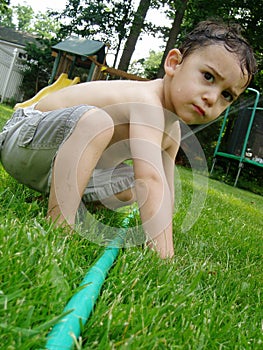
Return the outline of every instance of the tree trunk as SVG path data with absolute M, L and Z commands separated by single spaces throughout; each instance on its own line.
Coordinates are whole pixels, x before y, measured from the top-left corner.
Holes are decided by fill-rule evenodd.
M 126 30 L 125 28 L 127 24 L 127 22 L 129 22 L 130 9 L 132 6 L 131 2 L 133 1 L 131 0 L 125 2 L 124 13 L 122 20 L 120 21 L 118 33 L 118 42 L 114 59 L 113 68 L 117 67 L 116 66 L 119 55 L 121 48 L 122 43 L 126 35 Z
M 163 77 L 165 72 L 164 69 L 164 63 L 167 55 L 170 50 L 173 49 L 177 40 L 178 34 L 179 34 L 181 25 L 187 5 L 188 0 L 181 0 L 182 2 L 181 6 L 180 7 L 176 12 L 176 13 L 172 27 L 170 31 L 169 36 L 164 53 L 162 59 L 161 63 L 160 68 L 157 75 L 158 79 Z
M 118 67 L 118 69 L 126 71 L 128 70 L 129 64 L 133 53 L 135 49 L 136 44 L 142 29 L 147 12 L 150 6 L 151 1 L 149 0 L 141 0 L 140 2 L 132 24 L 131 30 L 124 47 L 123 53 L 120 60 Z
M 112 67 L 115 68 L 117 63 L 118 56 L 120 51 L 122 39 L 119 37 L 118 43 L 117 45 L 116 52 L 114 57 L 114 61 Z

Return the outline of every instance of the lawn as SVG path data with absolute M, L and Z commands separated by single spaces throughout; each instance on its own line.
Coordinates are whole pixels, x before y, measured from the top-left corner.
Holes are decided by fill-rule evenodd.
M 192 186 L 192 172 L 179 166 L 177 175 L 180 179 L 180 200 L 174 216 L 175 257 L 168 261 L 162 261 L 151 251 L 138 247 L 122 249 L 106 280 L 94 311 L 83 330 L 81 339 L 76 340 L 76 349 L 208 349 L 263 349 L 262 321 L 263 317 L 262 308 L 263 255 L 262 236 L 263 197 L 208 178 L 208 189 L 202 175 L 199 183 Z M 61 314 L 67 300 L 72 296 L 88 269 L 101 254 L 104 249 L 77 234 L 70 234 L 54 227 L 45 219 L 47 200 L 38 198 L 36 193 L 15 182 L 0 166 L 0 339 L 1 349 L 13 350 L 44 349 L 47 334 Z M 182 229 L 194 191 L 205 199 L 202 210 L 195 223 L 187 230 Z M 12 110 L 0 105 L 0 126 L 9 116 Z M 108 212 L 105 219 L 113 220 Z

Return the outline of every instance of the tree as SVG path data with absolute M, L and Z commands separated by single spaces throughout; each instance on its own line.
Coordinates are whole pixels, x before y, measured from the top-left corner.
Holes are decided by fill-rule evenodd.
M 98 1 L 92 0 L 69 0 L 66 9 L 60 13 L 54 14 L 58 18 L 62 19 L 67 18 L 71 20 L 62 25 L 60 32 L 63 37 L 74 34 L 95 40 L 100 40 L 109 43 L 111 48 L 115 53 L 114 66 L 116 65 L 117 59 L 121 48 L 125 40 L 127 40 L 124 46 L 124 50 L 118 68 L 123 70 L 127 70 L 139 36 L 143 30 L 152 31 L 160 30 L 150 23 L 146 23 L 145 19 L 148 9 L 152 7 L 160 6 L 161 0 L 141 0 L 138 7 L 137 11 L 134 11 L 132 0 L 123 1 L 117 0 L 102 0 Z
M 115 11 L 118 15 L 119 16 L 114 16 L 116 19 L 116 38 L 117 36 L 116 51 L 115 58 L 113 63 L 113 67 L 115 67 L 117 62 L 118 57 L 121 47 L 123 40 L 127 37 L 127 33 L 129 21 L 130 16 L 134 13 L 133 12 L 131 4 L 132 0 L 128 0 L 126 3 L 127 6 L 123 7 L 122 3 L 117 3 L 114 7 L 113 12 L 113 16 Z
M 0 0 L 0 14 L 4 14 L 8 11 L 8 7 L 10 4 L 10 0 Z
M 160 66 L 160 64 L 163 54 L 162 52 L 156 52 L 152 50 L 150 50 L 149 56 L 145 59 L 143 58 L 136 61 L 132 62 L 131 66 L 129 70 L 132 74 L 135 74 L 144 77 L 148 79 L 155 79 L 157 76 L 158 71 Z
M 5 15 L 6 21 L 1 20 L 1 24 L 8 24 L 8 27 L 31 33 L 36 35 L 37 43 L 33 44 L 27 44 L 25 50 L 27 54 L 26 58 L 24 60 L 24 77 L 22 87 L 24 94 L 24 99 L 28 99 L 37 93 L 41 89 L 47 85 L 50 78 L 54 60 L 51 54 L 51 47 L 57 43 L 57 33 L 59 29 L 59 24 L 51 19 L 48 13 L 40 13 L 35 14 L 30 6 L 22 6 L 18 5 L 18 6 L 8 8 L 8 10 Z M 14 20 L 14 16 L 16 16 L 16 21 Z
M 57 18 L 62 19 L 66 18 L 71 20 L 61 26 L 60 34 L 64 37 L 74 34 L 95 40 L 100 40 L 109 43 L 111 48 L 115 51 L 115 61 L 122 43 L 122 42 L 127 36 L 128 29 L 130 25 L 130 19 L 133 15 L 132 0 L 125 1 L 127 2 L 112 0 L 102 0 L 98 1 L 90 0 L 69 0 L 66 9 L 60 13 L 54 13 Z
M 124 47 L 123 53 L 120 60 L 118 67 L 118 69 L 126 71 L 128 70 L 129 64 L 133 53 L 135 49 L 136 43 L 138 39 L 142 29 L 148 9 L 149 9 L 151 2 L 150 0 L 141 0 L 138 7 L 137 11 L 134 16 L 134 18 L 130 32 L 130 33 Z
M 253 85 L 255 88 L 263 92 L 263 43 L 262 38 L 263 28 L 262 13 L 263 1 L 261 0 L 240 1 L 236 0 L 232 0 L 232 6 L 238 7 L 239 9 L 237 20 L 242 26 L 244 29 L 244 36 L 248 39 L 255 51 L 258 63 L 258 73 L 255 78 Z
M 55 38 L 59 36 L 58 34 L 60 29 L 61 24 L 57 21 L 55 21 L 50 17 L 49 13 L 44 13 L 38 12 L 36 16 L 35 16 L 33 28 L 29 31 L 34 34 L 35 34 L 39 37 L 45 39 L 50 39 Z
M 31 30 L 30 26 L 33 18 L 34 12 L 31 6 L 30 6 L 19 5 L 14 7 L 17 17 L 17 22 L 18 22 L 17 26 L 17 30 L 24 32 L 30 32 Z
M 45 13 L 38 12 L 35 16 L 34 13 L 28 25 L 28 32 L 29 32 L 37 36 L 37 44 L 28 43 L 26 47 L 27 57 L 24 63 L 26 68 L 25 70 L 22 88 L 24 92 L 24 98 L 25 100 L 35 95 L 38 91 L 47 86 L 50 78 L 54 62 L 52 55 L 51 57 L 52 48 L 58 41 L 58 35 L 60 27 L 60 23 L 51 19 L 49 12 Z
M 24 62 L 26 68 L 24 73 L 24 77 L 22 87 L 24 94 L 24 100 L 28 99 L 35 95 L 39 90 L 48 85 L 48 82 L 50 78 L 53 66 L 54 59 L 51 55 L 51 47 L 57 43 L 57 40 L 53 38 L 51 39 L 40 38 L 37 44 L 28 43 L 26 47 L 27 56 Z
M 164 74 L 164 63 L 167 55 L 170 50 L 174 47 L 177 40 L 178 36 L 184 16 L 185 11 L 187 6 L 188 0 L 181 0 L 176 2 L 175 7 L 176 5 L 176 15 L 175 15 L 171 30 L 170 30 L 168 39 L 164 53 L 162 59 L 160 67 L 158 72 L 157 77 L 161 78 Z
M 12 8 L 8 7 L 10 1 L 0 0 L 0 22 L 1 26 L 12 28 L 15 28 L 15 26 L 12 22 L 13 12 Z
M 54 15 L 57 15 L 59 19 L 71 19 L 61 26 L 61 33 L 64 37 L 76 34 L 82 37 L 87 37 L 98 34 L 102 33 L 102 36 L 107 35 L 108 31 L 109 23 L 109 15 L 111 11 L 109 6 L 102 1 L 86 0 L 82 1 L 78 0 L 69 0 L 66 8 L 60 13 L 54 13 Z
M 31 26 L 30 28 L 33 19 L 34 13 L 34 12 L 31 6 L 17 5 L 19 6 L 8 7 L 1 16 L 1 25 L 7 27 L 15 29 L 20 31 L 27 32 L 31 32 Z M 16 21 L 15 22 L 14 17 L 16 17 Z

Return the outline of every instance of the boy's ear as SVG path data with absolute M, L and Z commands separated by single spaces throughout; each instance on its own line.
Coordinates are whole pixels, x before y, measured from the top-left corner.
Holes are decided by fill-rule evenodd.
M 172 76 L 177 66 L 181 63 L 182 59 L 182 57 L 181 52 L 177 49 L 174 49 L 170 50 L 166 58 L 164 65 L 165 72 L 166 74 Z

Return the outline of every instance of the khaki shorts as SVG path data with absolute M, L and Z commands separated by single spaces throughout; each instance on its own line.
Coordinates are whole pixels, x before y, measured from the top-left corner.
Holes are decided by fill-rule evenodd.
M 71 134 L 82 115 L 86 112 L 94 107 L 85 105 L 81 105 L 64 109 L 47 112 L 41 112 L 37 110 L 32 106 L 15 111 L 12 117 L 6 124 L 3 130 L 0 134 L 0 159 L 6 171 L 19 182 L 33 189 L 42 193 L 49 193 L 51 180 L 53 162 L 59 148 Z M 128 189 L 134 187 L 134 176 L 132 167 L 122 164 L 120 166 L 110 169 L 95 169 L 92 177 L 84 193 L 85 201 L 96 201 L 101 200 Z

